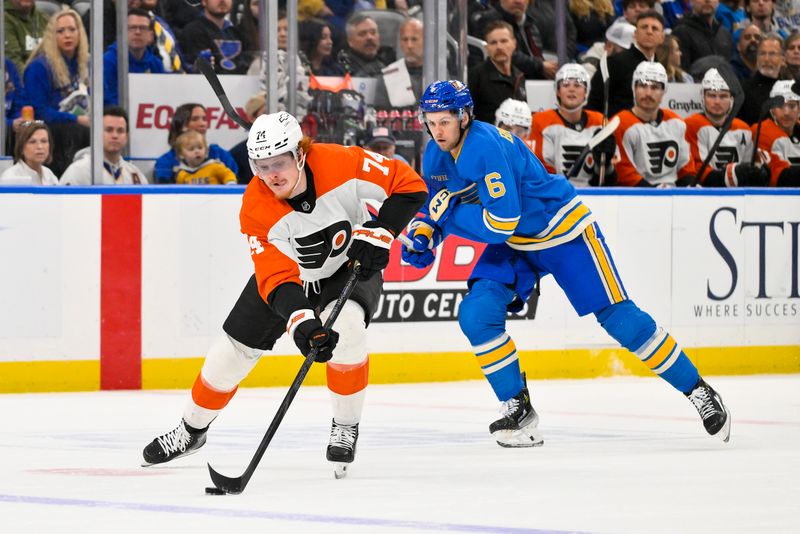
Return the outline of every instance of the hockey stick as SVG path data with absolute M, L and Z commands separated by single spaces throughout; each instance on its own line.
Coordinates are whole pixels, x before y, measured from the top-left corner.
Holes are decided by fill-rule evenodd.
M 603 112 L 603 119 L 602 126 L 605 127 L 608 122 L 609 94 L 610 86 L 610 79 L 607 61 L 608 59 L 607 52 L 604 52 L 600 60 L 600 69 L 604 87 Z M 598 179 L 598 186 L 602 187 L 605 181 L 606 159 L 606 153 L 602 152 L 600 160 L 600 167 Z
M 760 137 L 762 123 L 766 118 L 767 114 L 774 108 L 782 106 L 784 103 L 784 97 L 779 95 L 768 99 L 763 103 L 760 112 L 755 137 L 753 141 L 754 145 L 751 160 L 751 164 L 755 164 L 758 151 L 758 145 Z
M 711 160 L 715 154 L 722 140 L 729 130 L 735 118 L 744 102 L 744 94 L 741 86 L 737 78 L 730 67 L 726 65 L 719 65 L 716 68 L 725 81 L 729 88 L 733 97 L 734 101 L 732 108 L 726 117 L 715 141 L 701 165 L 699 169 L 694 175 L 693 179 L 690 184 L 691 187 L 695 186 L 702 177 L 703 173 L 708 166 Z
M 227 115 L 235 122 L 245 130 L 249 130 L 253 124 L 240 116 L 231 104 L 217 75 L 207 60 L 202 57 L 198 57 L 194 64 L 195 70 L 201 72 L 205 77 L 212 89 L 215 93 L 223 108 Z
M 614 133 L 620 123 L 619 117 L 615 116 L 601 129 L 593 136 L 577 157 L 569 171 L 566 175 L 567 178 L 574 178 L 579 173 L 585 159 L 591 151 L 593 149 L 607 138 Z
M 224 476 L 216 471 L 208 464 L 209 472 L 216 489 L 207 488 L 205 492 L 215 494 L 238 494 L 242 493 L 253 474 L 290 406 L 318 353 L 318 349 L 314 347 L 306 357 L 284 398 L 249 464 L 242 475 L 236 478 Z M 340 313 L 343 306 L 350 296 L 357 283 L 357 276 L 360 266 L 356 263 L 340 295 L 336 301 L 331 312 L 324 325 L 326 329 L 331 328 Z

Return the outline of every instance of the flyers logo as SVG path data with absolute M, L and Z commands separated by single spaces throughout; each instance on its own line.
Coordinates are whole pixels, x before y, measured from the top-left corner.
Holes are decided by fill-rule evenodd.
M 673 140 L 668 140 L 659 142 L 647 143 L 647 150 L 651 172 L 655 175 L 661 174 L 664 170 L 664 167 L 672 168 L 677 164 L 678 156 L 678 143 Z
M 322 230 L 318 231 L 306 236 L 294 238 L 295 248 L 300 266 L 307 269 L 317 269 L 322 268 L 328 258 L 334 258 L 340 255 L 346 250 L 351 238 L 352 228 L 348 221 L 339 221 Z
M 715 167 L 720 168 L 730 163 L 737 163 L 739 160 L 738 151 L 736 147 L 726 146 L 719 146 L 714 156 L 715 160 Z
M 562 144 L 562 162 L 563 168 L 565 173 L 569 173 L 577 158 L 582 151 L 585 146 L 577 145 L 572 145 Z

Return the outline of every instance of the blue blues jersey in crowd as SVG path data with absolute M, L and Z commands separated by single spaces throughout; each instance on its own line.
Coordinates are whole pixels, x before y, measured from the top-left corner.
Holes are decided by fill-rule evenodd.
M 592 212 L 577 197 L 574 187 L 561 175 L 549 174 L 527 145 L 511 133 L 481 121 L 474 120 L 455 159 L 450 152 L 442 152 L 434 140 L 429 141 L 423 157 L 423 172 L 431 197 L 443 188 L 458 194 L 461 200 L 441 226 L 445 236 L 452 234 L 483 243 L 505 243 L 517 250 L 541 250 L 575 239 L 593 220 Z M 422 210 L 427 213 L 427 206 Z

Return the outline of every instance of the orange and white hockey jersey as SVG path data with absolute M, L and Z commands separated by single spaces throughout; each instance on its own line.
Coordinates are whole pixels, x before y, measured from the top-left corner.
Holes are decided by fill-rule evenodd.
M 749 126 L 742 120 L 734 118 L 728 131 L 723 138 L 702 177 L 697 178 L 702 182 L 713 169 L 724 169 L 729 163 L 749 162 L 752 156 L 753 146 L 753 137 Z M 693 160 L 698 168 L 706 158 L 710 149 L 716 141 L 719 134 L 719 128 L 713 125 L 706 115 L 702 113 L 696 113 L 686 118 L 686 139 L 690 146 Z
M 620 125 L 615 132 L 618 158 L 615 164 L 619 186 L 636 186 L 643 179 L 655 186 L 674 186 L 677 178 L 692 175 L 695 171 L 695 167 L 688 143 L 685 138 L 686 124 L 677 114 L 668 109 L 660 109 L 656 121 L 644 122 L 629 110 L 623 110 L 617 114 L 620 120 Z
M 313 144 L 308 152 L 305 165 L 310 187 L 315 191 L 315 204 L 304 203 L 301 211 L 296 211 L 288 201 L 277 199 L 267 185 L 257 177 L 251 180 L 244 194 L 240 217 L 241 230 L 248 238 L 260 294 L 265 300 L 276 287 L 284 283 L 314 282 L 332 276 L 347 260 L 346 251 L 350 245 L 353 228 L 370 219 L 365 200 L 384 202 L 391 196 L 406 193 L 423 193 L 422 199 L 426 197 L 427 189 L 421 177 L 405 163 L 353 146 L 349 147 L 327 144 Z M 407 218 L 413 217 L 423 200 L 419 201 Z M 409 220 L 396 221 L 400 232 Z M 384 220 L 385 203 L 379 214 L 379 220 Z
M 585 109 L 582 122 L 575 125 L 568 125 L 562 118 L 555 109 L 551 109 L 535 113 L 532 122 L 531 132 L 529 136 L 534 153 L 544 164 L 548 172 L 556 174 L 567 174 L 578 156 L 594 135 L 602 126 L 602 113 Z M 591 153 L 585 158 L 583 166 L 578 175 L 570 180 L 575 186 L 587 186 L 593 174 L 594 159 Z
M 771 119 L 767 119 L 762 122 L 758 145 L 761 161 L 769 166 L 770 172 L 770 185 L 775 187 L 782 171 L 792 165 L 800 165 L 800 140 L 790 136 Z M 758 125 L 756 124 L 751 127 L 751 131 L 754 136 Z

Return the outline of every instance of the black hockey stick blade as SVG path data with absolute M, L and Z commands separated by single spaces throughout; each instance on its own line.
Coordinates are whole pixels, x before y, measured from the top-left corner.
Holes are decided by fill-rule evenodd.
M 208 61 L 202 57 L 198 57 L 194 64 L 195 70 L 201 72 L 205 77 L 221 104 L 227 115 L 240 126 L 246 130 L 250 129 L 253 124 L 239 115 L 231 104 L 216 73 Z
M 239 494 L 243 492 L 258 465 L 290 406 L 316 357 L 318 351 L 315 347 L 309 352 L 277 411 L 253 457 L 242 475 L 238 477 L 228 477 L 221 474 L 208 465 L 210 476 L 216 488 L 230 494 Z M 325 322 L 324 327 L 331 328 L 356 285 L 359 266 L 356 261 L 352 272 L 334 305 L 329 316 Z
M 575 177 L 579 173 L 585 159 L 591 151 L 594 148 L 615 132 L 620 123 L 619 116 L 614 116 L 608 123 L 593 136 L 575 160 L 572 166 L 566 175 L 567 179 Z

